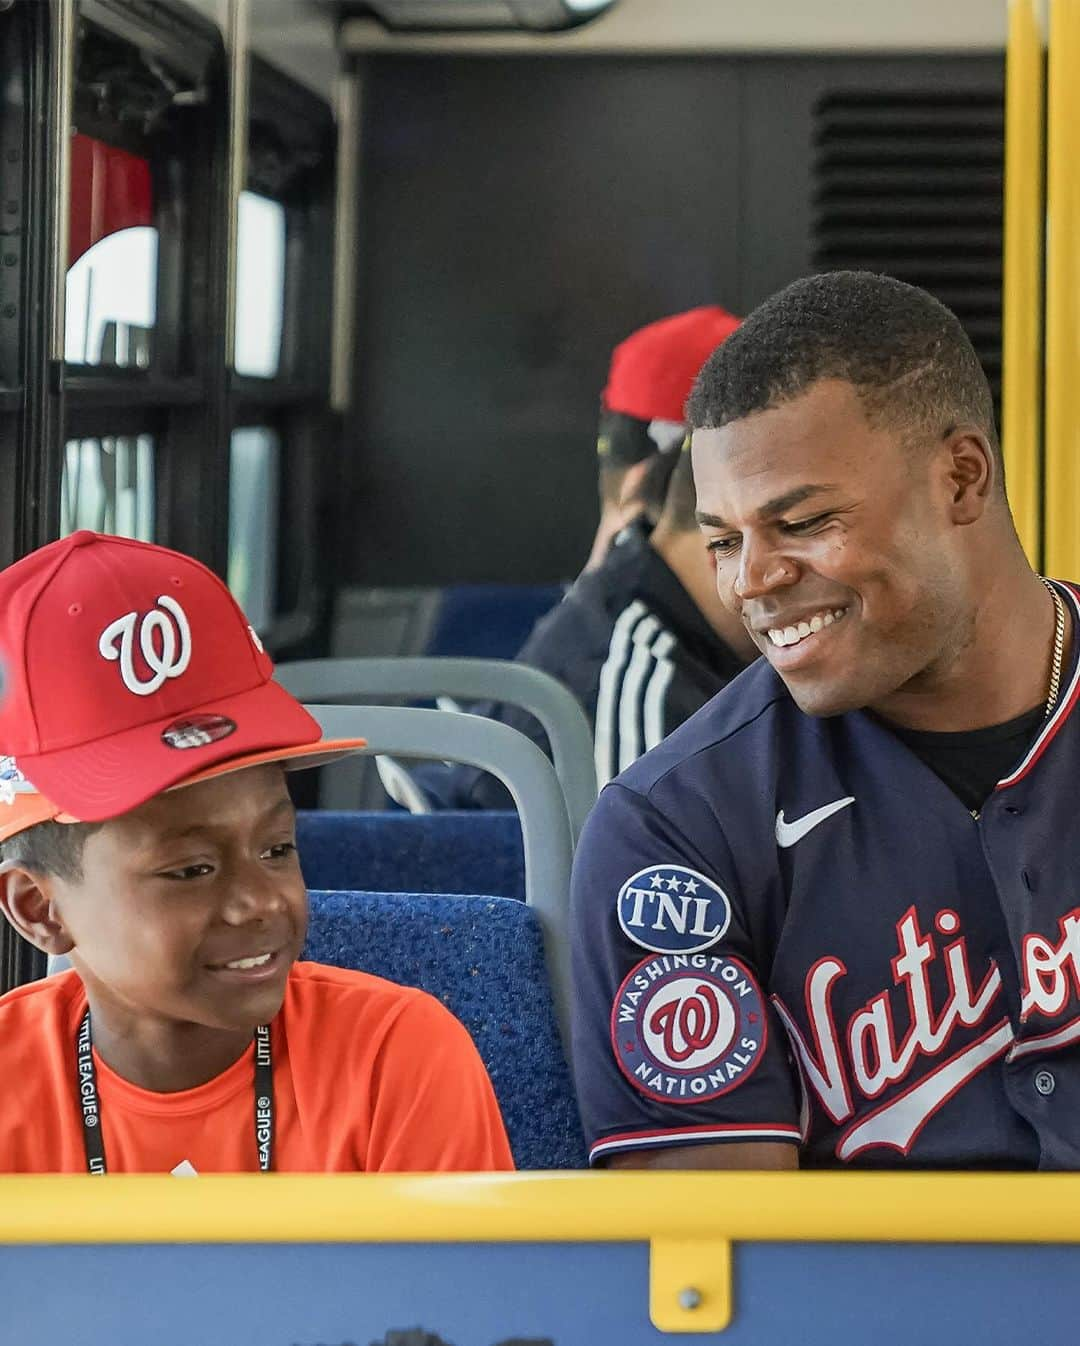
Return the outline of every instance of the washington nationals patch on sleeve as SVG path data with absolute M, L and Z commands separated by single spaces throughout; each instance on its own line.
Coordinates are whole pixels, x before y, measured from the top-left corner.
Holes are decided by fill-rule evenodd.
M 761 991 L 748 969 L 736 958 L 714 955 L 667 955 L 644 959 L 631 970 L 618 990 L 611 1018 L 612 1045 L 620 1069 L 629 1082 L 643 1095 L 668 1103 L 698 1103 L 719 1097 L 746 1080 L 760 1062 L 766 1045 L 767 1024 Z
M 716 883 L 698 872 L 679 865 L 652 865 L 639 871 L 626 880 L 619 892 L 617 902 L 619 924 L 626 937 L 644 949 L 659 953 L 694 953 L 708 948 L 725 935 L 731 919 L 731 906 L 726 894 Z

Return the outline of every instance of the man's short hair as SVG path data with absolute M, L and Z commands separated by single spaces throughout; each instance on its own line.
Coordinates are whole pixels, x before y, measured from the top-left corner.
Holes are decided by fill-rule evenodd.
M 57 877 L 67 881 L 75 881 L 81 878 L 83 849 L 87 838 L 104 824 L 66 824 L 47 821 L 32 826 L 0 843 L 0 862 L 12 862 L 36 874 Z
M 970 425 L 986 434 L 1001 469 L 991 390 L 972 344 L 954 314 L 924 290 L 886 276 L 857 271 L 837 271 L 797 280 L 761 304 L 709 358 L 697 379 L 686 409 L 691 428 L 717 428 L 792 400 L 823 379 L 839 379 L 853 385 L 870 425 L 920 432 L 939 439 L 959 424 Z

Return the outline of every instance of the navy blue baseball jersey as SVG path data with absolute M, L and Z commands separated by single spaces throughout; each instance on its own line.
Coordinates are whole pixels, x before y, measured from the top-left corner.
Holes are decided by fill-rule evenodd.
M 604 790 L 581 839 L 573 878 L 574 1066 L 593 1163 L 624 1150 L 734 1141 L 797 1141 L 804 1166 L 1080 1168 L 1080 735 L 1078 637 L 1055 711 L 976 815 L 885 725 L 864 711 L 817 720 L 801 713 L 773 669 L 762 659 Z M 1080 632 L 1078 591 L 1059 585 L 1072 606 L 1074 631 Z

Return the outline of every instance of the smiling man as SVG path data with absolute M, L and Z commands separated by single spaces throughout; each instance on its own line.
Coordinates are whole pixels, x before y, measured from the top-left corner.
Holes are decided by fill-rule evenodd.
M 284 771 L 321 763 L 363 746 L 362 741 L 323 741 L 318 723 L 272 679 L 272 663 L 223 583 L 191 558 L 137 542 L 82 532 L 39 550 L 0 574 L 0 909 L 18 932 L 48 955 L 68 955 L 74 969 L 0 996 L 0 1172 L 142 1172 L 475 1170 L 512 1167 L 506 1136 L 487 1074 L 464 1027 L 432 996 L 362 973 L 299 961 L 307 929 L 307 902 Z
M 631 1167 L 697 1168 L 814 1166 L 1080 1168 L 1080 833 L 1073 783 L 1080 748 L 1075 589 L 1032 572 L 1010 518 L 988 384 L 958 320 L 925 292 L 883 277 L 849 271 L 800 280 L 759 307 L 704 366 L 688 408 L 700 523 L 725 606 L 740 618 L 764 656 L 679 730 L 605 789 L 584 833 L 575 867 L 576 1067 L 593 1161 Z

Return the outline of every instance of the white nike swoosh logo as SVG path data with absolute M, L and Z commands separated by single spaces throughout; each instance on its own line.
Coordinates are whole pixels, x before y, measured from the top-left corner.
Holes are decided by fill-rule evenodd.
M 776 840 L 779 846 L 785 848 L 792 846 L 825 820 L 854 802 L 855 797 L 849 796 L 829 803 L 789 823 L 784 820 L 784 811 L 780 810 L 776 817 L 775 832 Z

